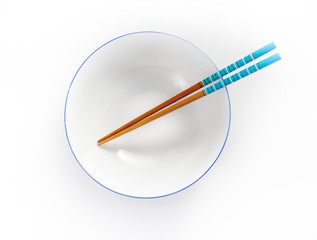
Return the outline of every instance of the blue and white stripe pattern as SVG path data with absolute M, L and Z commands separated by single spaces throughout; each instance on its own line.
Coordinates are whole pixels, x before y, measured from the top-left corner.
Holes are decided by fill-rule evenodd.
M 234 63 L 210 76 L 203 80 L 202 81 L 202 82 L 204 85 L 205 86 L 213 82 L 243 66 L 262 56 L 267 53 L 276 48 L 275 44 L 273 42 L 269 44 L 239 60 Z
M 276 54 L 262 61 L 243 70 L 238 73 L 235 74 L 230 77 L 226 78 L 219 82 L 205 89 L 204 91 L 206 95 L 214 92 L 228 85 L 257 71 L 266 67 L 275 62 L 280 60 L 281 58 L 279 54 Z

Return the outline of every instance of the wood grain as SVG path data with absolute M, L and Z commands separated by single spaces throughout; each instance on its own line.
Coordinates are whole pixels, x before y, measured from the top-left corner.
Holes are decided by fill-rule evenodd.
M 169 99 L 159 105 L 148 111 L 138 117 L 134 119 L 117 129 L 105 136 L 98 140 L 98 143 L 101 142 L 110 137 L 138 122 L 146 118 L 155 113 L 168 106 L 183 98 L 192 93 L 205 86 L 203 84 L 202 82 L 198 82 L 198 83 L 186 89 L 180 93 Z
M 192 102 L 205 96 L 206 96 L 205 91 L 201 91 L 199 92 L 168 107 L 138 122 L 107 138 L 99 142 L 98 143 L 99 146 L 116 138 L 125 134 L 142 126 L 150 122 L 178 109 Z

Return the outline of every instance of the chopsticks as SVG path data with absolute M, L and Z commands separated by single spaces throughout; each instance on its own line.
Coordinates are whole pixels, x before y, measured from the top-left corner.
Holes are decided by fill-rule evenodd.
M 217 72 L 203 80 L 197 83 L 178 94 L 148 111 L 136 118 L 98 140 L 98 144 L 113 135 L 118 133 L 128 127 L 144 119 L 166 107 L 172 104 L 194 92 L 219 79 L 224 76 L 262 56 L 267 53 L 276 48 L 275 44 L 272 42 L 241 59 L 221 70 Z
M 198 84 L 195 85 L 163 103 L 152 109 L 139 117 L 131 121 L 120 128 L 116 130 L 104 137 L 98 140 L 98 144 L 99 146 L 120 136 L 144 125 L 167 114 L 192 102 L 197 100 L 222 88 L 234 82 L 268 66 L 273 63 L 281 59 L 278 53 L 235 74 L 230 77 L 224 79 L 215 84 L 184 99 L 160 111 L 159 107 L 163 106 L 170 102 L 174 103 L 176 100 L 171 100 L 176 98 L 176 96 L 189 95 L 188 91 L 196 91 L 192 89 L 198 88 Z M 240 60 L 235 63 L 230 65 L 200 82 L 199 83 L 199 87 L 201 83 L 205 86 L 215 81 L 240 67 L 248 63 L 270 51 L 274 49 L 275 47 L 274 43 L 270 43 L 264 47 Z M 151 112 L 155 112 L 151 115 L 146 115 Z M 201 88 L 200 86 L 197 90 Z

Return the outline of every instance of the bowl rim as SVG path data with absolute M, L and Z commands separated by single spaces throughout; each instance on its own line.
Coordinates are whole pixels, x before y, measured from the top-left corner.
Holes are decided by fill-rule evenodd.
M 193 182 L 185 187 L 182 188 L 174 192 L 162 195 L 146 197 L 130 195 L 118 192 L 108 187 L 97 181 L 94 177 L 89 174 L 81 164 L 77 158 L 73 150 L 68 136 L 66 120 L 67 107 L 67 103 L 70 90 L 75 79 L 78 73 L 83 66 L 90 57 L 100 49 L 110 43 L 118 39 L 128 36 L 138 34 L 161 34 L 177 38 L 184 41 L 188 43 L 197 49 L 208 58 L 210 62 L 214 65 L 218 72 L 219 70 L 215 64 L 205 52 L 204 52 L 198 47 L 189 41 L 181 37 L 169 33 L 157 31 L 139 31 L 135 32 L 132 32 L 125 34 L 119 36 L 114 38 L 103 44 L 95 50 L 85 59 L 76 72 L 71 82 L 67 91 L 66 98 L 64 106 L 64 127 L 67 140 L 68 144 L 73 155 L 79 165 L 89 177 L 93 179 L 97 183 L 108 190 L 117 194 L 127 197 L 139 199 L 152 199 L 165 197 L 173 195 L 182 191 L 188 188 L 200 180 L 204 176 L 205 176 L 217 161 L 219 158 L 226 144 L 228 137 L 230 129 L 231 123 L 231 106 L 229 94 L 227 87 L 225 85 L 225 88 L 228 100 L 229 114 L 229 119 L 228 128 L 224 142 L 219 153 L 216 158 L 205 172 L 198 178 Z

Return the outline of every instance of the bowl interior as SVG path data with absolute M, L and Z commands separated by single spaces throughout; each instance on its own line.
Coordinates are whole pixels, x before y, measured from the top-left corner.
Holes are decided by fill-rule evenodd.
M 210 59 L 199 49 L 185 40 L 166 34 L 151 32 L 126 35 L 109 42 L 98 49 L 85 61 L 75 76 L 69 90 L 65 112 L 65 124 L 69 142 L 76 159 L 88 174 L 100 184 L 114 191 L 125 195 L 139 197 L 156 197 L 171 194 L 189 186 L 203 175 L 217 159 L 225 143 L 229 127 L 230 115 L 229 100 L 226 89 L 220 90 L 178 110 L 110 142 L 98 147 L 96 143 L 98 139 L 197 82 L 217 71 Z

